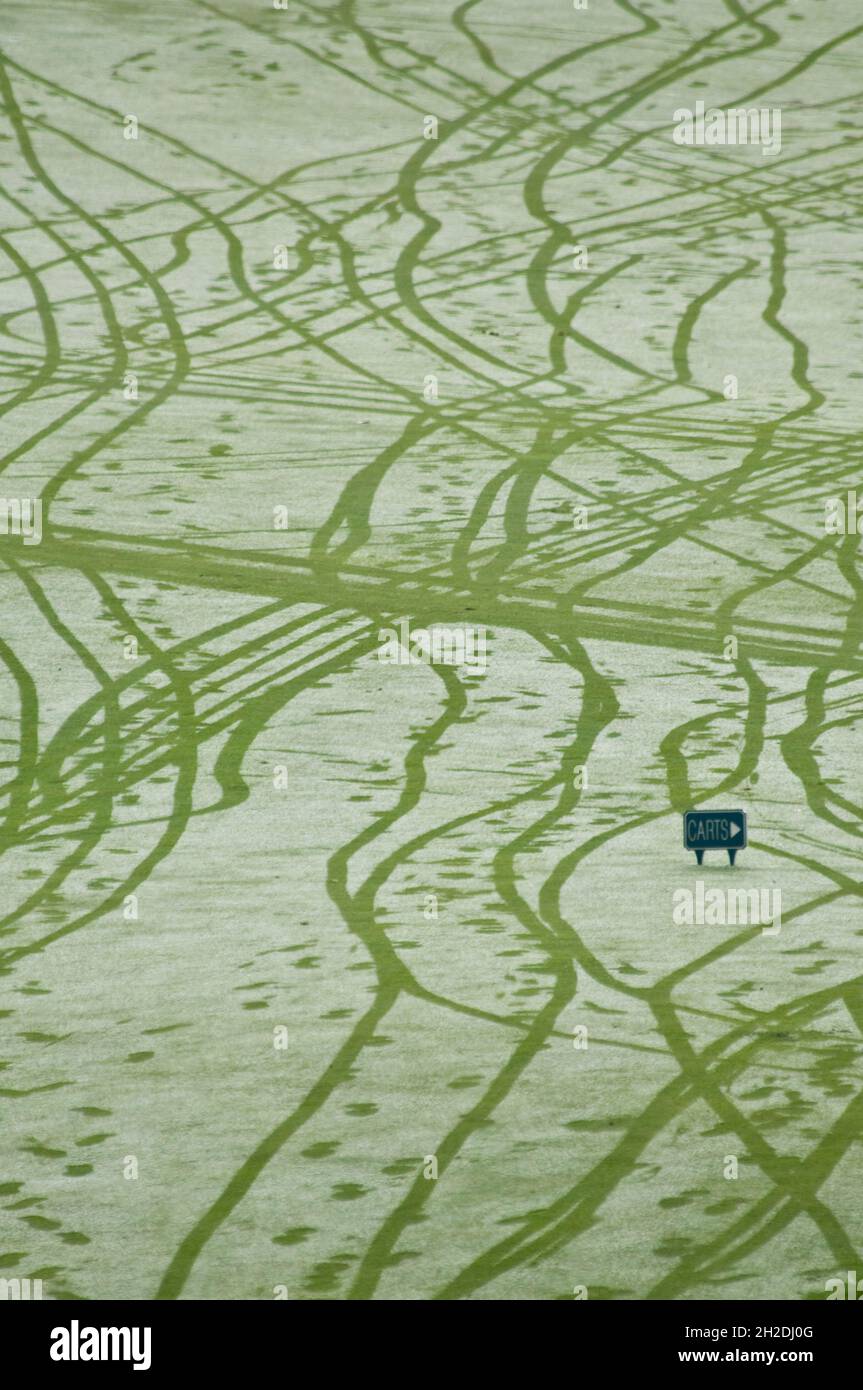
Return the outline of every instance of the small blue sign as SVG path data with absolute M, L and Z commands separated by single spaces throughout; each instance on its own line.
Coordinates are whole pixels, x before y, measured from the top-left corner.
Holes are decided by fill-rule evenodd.
M 695 851 L 698 865 L 702 865 L 704 852 L 708 850 L 728 850 L 731 865 L 734 865 L 737 851 L 747 845 L 747 829 L 746 814 L 741 810 L 708 810 L 704 811 L 688 811 L 683 815 L 684 849 Z

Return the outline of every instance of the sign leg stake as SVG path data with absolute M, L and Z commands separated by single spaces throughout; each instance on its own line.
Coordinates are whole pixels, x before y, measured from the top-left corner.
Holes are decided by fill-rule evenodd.
M 728 852 L 731 866 L 734 867 L 737 850 L 737 847 L 729 847 Z
M 704 850 L 700 849 L 695 850 L 696 855 L 697 865 L 701 866 L 703 862 Z

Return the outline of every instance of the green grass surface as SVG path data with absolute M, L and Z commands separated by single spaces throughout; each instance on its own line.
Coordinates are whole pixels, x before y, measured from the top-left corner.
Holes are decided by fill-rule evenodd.
M 386 0 L 221 0 L 8 0 L 0 56 L 0 419 L 5 499 L 42 499 L 41 542 L 0 533 L 0 1277 L 41 1277 L 49 1298 L 354 1299 L 823 1299 L 826 1280 L 861 1265 L 861 704 L 863 596 L 856 537 L 825 532 L 825 502 L 860 484 L 863 274 L 859 196 L 863 22 L 856 0 L 589 0 L 470 0 L 455 7 Z M 676 145 L 673 114 L 696 103 L 781 109 L 782 149 Z M 485 629 L 487 669 L 379 661 L 379 631 L 400 621 Z M 675 926 L 673 894 L 697 881 L 782 893 L 781 932 L 748 925 Z M 709 805 L 746 809 L 750 838 L 735 867 L 683 853 L 681 812 Z

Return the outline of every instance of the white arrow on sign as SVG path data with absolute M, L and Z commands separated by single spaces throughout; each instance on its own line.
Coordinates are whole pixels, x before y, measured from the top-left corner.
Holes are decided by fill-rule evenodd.
M 732 827 L 729 832 L 729 839 L 733 839 L 742 833 L 742 825 L 732 821 L 728 823 Z

